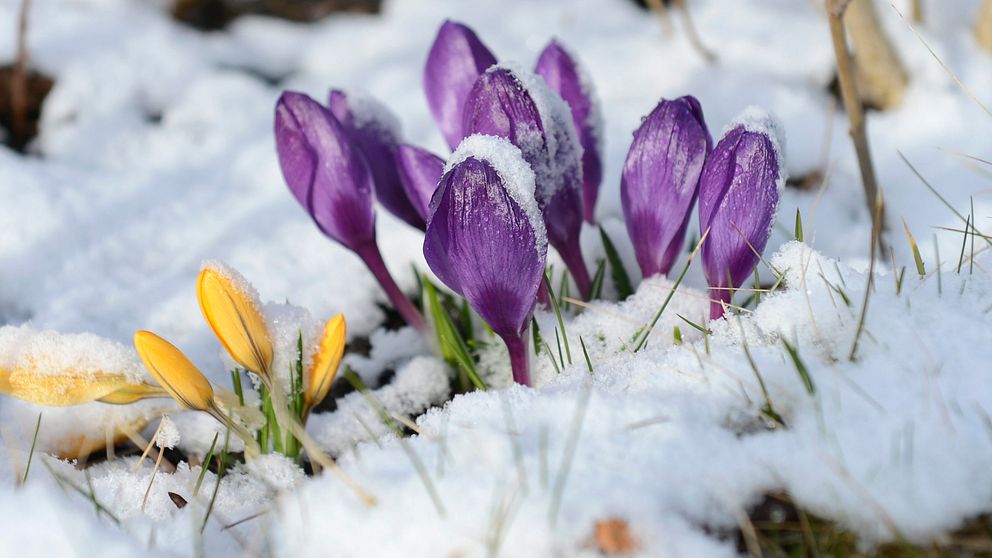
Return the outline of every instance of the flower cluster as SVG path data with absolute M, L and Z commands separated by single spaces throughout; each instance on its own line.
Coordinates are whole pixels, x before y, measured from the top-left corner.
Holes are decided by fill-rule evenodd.
M 301 93 L 285 92 L 276 107 L 276 137 L 280 162 L 289 188 L 325 234 L 354 251 L 366 262 L 407 322 L 420 329 L 423 320 L 386 272 L 375 243 L 374 199 L 403 221 L 425 231 L 424 256 L 434 275 L 469 304 L 508 345 L 515 381 L 529 383 L 527 329 L 541 290 L 549 244 L 561 257 L 584 298 L 594 290 L 579 242 L 583 220 L 593 224 L 602 171 L 600 111 L 589 78 L 563 44 L 553 39 L 539 55 L 533 72 L 511 63 L 501 63 L 471 28 L 448 20 L 441 26 L 427 57 L 423 80 L 428 105 L 452 154 L 447 160 L 419 147 L 401 143 L 393 117 L 380 103 L 333 90 L 326 107 Z M 747 279 L 767 241 L 781 184 L 779 152 L 771 120 L 751 114 L 730 128 L 714 149 L 698 100 L 687 96 L 672 101 L 662 100 L 636 131 L 623 171 L 620 191 L 627 227 L 644 277 L 669 272 L 683 246 L 692 210 L 699 198 L 699 224 L 706 242 L 700 255 L 713 298 L 711 317 L 721 317 L 735 287 Z

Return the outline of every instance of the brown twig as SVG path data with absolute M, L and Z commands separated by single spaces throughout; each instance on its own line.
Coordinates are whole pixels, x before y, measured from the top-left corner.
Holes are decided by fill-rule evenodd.
M 709 64 L 715 63 L 717 59 L 716 54 L 704 45 L 694 23 L 687 5 L 687 0 L 672 0 L 672 3 L 682 12 L 686 33 L 691 45 L 704 59 Z
M 846 35 L 850 38 L 854 53 L 854 66 L 860 97 L 866 105 L 885 110 L 899 105 L 904 97 L 909 78 L 903 64 L 890 40 L 882 27 L 878 13 L 872 0 L 851 0 L 843 14 Z
M 28 115 L 27 99 L 28 95 L 27 74 L 28 54 L 27 41 L 28 16 L 30 8 L 30 0 L 22 0 L 18 23 L 16 57 L 10 84 L 11 120 L 11 145 L 17 145 L 26 140 L 28 133 Z
M 647 7 L 656 15 L 663 32 L 666 37 L 673 35 L 673 27 L 669 13 L 664 0 L 646 0 Z
M 865 117 L 855 81 L 852 59 L 846 43 L 846 35 L 843 17 L 848 2 L 844 0 L 826 0 L 832 40 L 837 62 L 838 76 L 842 98 L 850 123 L 849 133 L 852 139 L 858 160 L 868 210 L 873 222 L 873 231 L 877 229 L 879 233 L 873 236 L 882 252 L 887 254 L 888 248 L 883 236 L 885 229 L 885 214 L 883 201 L 880 194 L 870 152 L 866 131 Z

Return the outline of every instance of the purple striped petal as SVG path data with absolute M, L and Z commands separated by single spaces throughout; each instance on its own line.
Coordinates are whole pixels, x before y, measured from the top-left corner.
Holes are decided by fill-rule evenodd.
M 343 127 L 329 111 L 305 94 L 286 91 L 282 94 L 275 108 L 275 133 L 277 153 L 284 178 L 292 193 L 326 235 L 354 251 L 375 242 L 374 195 L 372 177 L 365 160 Z
M 561 255 L 585 297 L 590 282 L 579 244 L 582 220 L 582 189 L 581 151 L 567 105 L 535 75 L 503 66 L 497 66 L 486 71 L 478 80 L 466 100 L 464 114 L 465 133 L 490 135 L 506 138 L 520 149 L 524 158 L 536 173 L 537 201 L 542 211 L 549 241 Z
M 781 190 L 785 181 L 779 147 L 778 133 L 779 125 L 767 114 L 750 108 L 723 136 L 707 159 L 700 181 L 699 206 L 700 231 L 704 232 L 709 228 L 709 234 L 700 251 L 704 273 L 711 290 L 711 299 L 730 302 L 732 293 L 728 288 L 740 287 L 748 280 L 759 259 L 758 254 L 763 252 L 770 235 Z M 711 305 L 711 318 L 717 318 L 723 315 L 722 305 L 714 301 Z
M 594 211 L 602 176 L 601 141 L 602 116 L 590 80 L 576 59 L 557 40 L 552 40 L 542 52 L 535 67 L 535 72 L 542 77 L 552 90 L 558 93 L 570 108 L 572 118 L 583 151 L 582 158 L 582 174 L 583 178 L 582 191 L 585 221 L 594 223 Z
M 404 190 L 411 203 L 425 221 L 428 219 L 431 199 L 439 184 L 445 163 L 443 159 L 424 149 L 409 144 L 400 144 L 397 149 L 397 165 Z
M 429 53 L 424 74 L 424 87 L 431 112 L 450 148 L 454 149 L 466 135 L 462 129 L 462 112 L 466 97 L 479 75 L 496 62 L 496 58 L 469 27 L 463 24 L 447 20 L 441 26 Z
M 547 246 L 543 224 L 533 196 L 534 182 L 533 174 L 515 147 L 500 138 L 473 136 L 465 140 L 451 160 L 456 162 L 444 175 L 434 196 L 424 244 L 425 259 L 437 277 L 449 287 L 464 297 L 497 334 L 504 338 L 518 338 L 528 326 L 545 268 Z
M 373 177 L 377 199 L 389 212 L 414 227 L 423 230 L 426 225 L 425 220 L 410 201 L 402 184 L 396 161 L 396 152 L 399 139 L 398 122 L 394 115 L 383 105 L 371 97 L 346 93 L 340 90 L 334 89 L 329 93 L 329 109 L 347 131 L 366 159 Z
M 690 215 L 697 196 L 699 180 L 707 154 L 712 144 L 698 101 L 689 95 L 673 100 L 662 100 L 636 130 L 624 167 L 620 186 L 621 201 L 627 228 L 643 277 L 669 273 L 682 248 Z

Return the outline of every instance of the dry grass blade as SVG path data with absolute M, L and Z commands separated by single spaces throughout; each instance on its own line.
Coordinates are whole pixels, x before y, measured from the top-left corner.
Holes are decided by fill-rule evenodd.
M 565 449 L 552 490 L 548 519 L 550 525 L 553 529 L 556 524 L 566 483 L 572 463 L 575 457 L 579 437 L 591 394 L 592 381 L 590 376 L 586 376 L 581 389 L 567 440 Z

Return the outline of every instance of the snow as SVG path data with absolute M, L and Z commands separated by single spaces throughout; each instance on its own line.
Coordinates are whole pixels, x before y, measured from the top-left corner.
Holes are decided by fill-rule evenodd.
M 474 134 L 461 141 L 453 154 L 449 157 L 444 170 L 445 175 L 459 163 L 471 157 L 489 163 L 501 179 L 503 187 L 524 213 L 534 232 L 535 240 L 535 248 L 538 254 L 544 254 L 547 246 L 547 233 L 543 218 L 536 197 L 536 188 L 535 171 L 525 160 L 519 148 L 504 138 L 479 134 Z
M 155 440 L 156 446 L 163 449 L 173 449 L 180 441 L 180 435 L 176 426 L 168 416 L 163 416 L 161 420 Z
M 296 336 L 329 315 L 345 314 L 351 342 L 369 338 L 371 353 L 345 356 L 389 413 L 415 421 L 418 433 L 398 441 L 360 394 L 350 393 L 309 418 L 308 431 L 379 504 L 366 508 L 333 473 L 309 477 L 286 459 L 266 455 L 225 475 L 202 536 L 200 530 L 218 477 L 209 471 L 194 497 L 200 462 L 221 425 L 202 413 L 181 412 L 168 400 L 51 409 L 0 397 L 0 516 L 10 528 L 0 540 L 0 555 L 327 555 L 477 556 L 486 554 L 596 556 L 591 540 L 597 521 L 626 520 L 643 556 L 738 556 L 732 533 L 747 510 L 769 491 L 786 491 L 800 506 L 857 533 L 866 545 L 902 537 L 912 542 L 939 540 L 969 518 L 992 511 L 992 452 L 988 428 L 992 389 L 987 380 L 992 259 L 980 238 L 959 263 L 962 220 L 935 199 L 900 158 L 902 153 L 952 206 L 984 228 L 992 209 L 987 166 L 957 154 L 989 159 L 992 120 L 957 86 L 894 10 L 880 3 L 879 13 L 912 78 L 903 105 L 885 113 L 869 112 L 867 128 L 878 179 L 885 193 L 894 257 L 880 263 L 860 335 L 871 224 L 844 115 L 827 89 L 833 73 L 832 50 L 821 10 L 813 3 L 776 0 L 737 3 L 703 0 L 689 3 L 702 39 L 720 58 L 709 66 L 693 51 L 681 29 L 666 37 L 655 18 L 620 0 L 523 2 L 387 0 L 382 16 L 342 15 L 305 25 L 248 16 L 222 32 L 200 33 L 169 20 L 162 4 L 120 0 L 33 2 L 29 37 L 32 65 L 56 77 L 30 157 L 0 149 L 0 265 L 0 368 L 42 361 L 44 369 L 112 370 L 147 378 L 129 346 L 134 330 L 150 329 L 175 342 L 218 385 L 229 385 L 229 364 L 194 300 L 199 262 L 216 257 L 243 272 L 265 296 L 280 372 L 295 355 Z M 383 329 L 385 296 L 360 260 L 319 234 L 286 191 L 275 158 L 271 128 L 274 103 L 283 87 L 323 98 L 329 87 L 366 90 L 396 113 L 408 142 L 445 152 L 420 89 L 426 50 L 445 17 L 469 23 L 502 60 L 531 60 L 553 35 L 572 46 L 594 82 L 603 105 L 604 175 L 597 212 L 636 281 L 637 268 L 620 218 L 619 179 L 631 132 L 661 97 L 697 96 L 712 130 L 720 130 L 750 104 L 777 113 L 790 144 L 783 170 L 796 177 L 818 170 L 827 179 L 813 191 L 785 188 L 766 259 L 786 276 L 782 289 L 739 318 L 706 322 L 705 283 L 695 262 L 642 350 L 632 355 L 629 341 L 670 293 L 671 281 L 650 279 L 625 303 L 599 302 L 565 318 L 573 364 L 556 376 L 547 351 L 532 355 L 536 388 L 509 387 L 505 348 L 485 337 L 479 370 L 496 389 L 450 397 L 449 369 L 411 329 Z M 980 100 L 992 97 L 990 58 L 970 37 L 976 0 L 928 1 L 920 35 Z M 153 464 L 126 456 L 81 469 L 43 454 L 77 455 L 84 439 L 96 459 L 122 424 L 148 437 L 167 412 L 191 461 L 158 472 L 142 512 Z M 424 272 L 420 233 L 380 210 L 376 229 L 384 257 L 402 288 L 414 292 L 416 272 Z M 917 239 L 928 273 L 919 279 L 900 227 L 903 218 Z M 534 173 L 515 167 L 511 191 L 532 204 Z M 596 229 L 584 227 L 582 246 L 590 264 L 603 254 Z M 816 390 L 809 394 L 782 342 L 795 346 Z M 536 318 L 554 356 L 556 319 L 540 310 Z M 410 455 L 420 460 L 444 508 L 440 515 Z M 15 29 L 17 1 L 0 8 L 0 29 Z M 807 244 L 790 243 L 796 208 L 801 211 Z M 42 418 L 29 479 L 20 485 L 40 412 Z M 785 428 L 767 419 L 762 383 Z M 0 42 L 0 61 L 13 60 L 13 40 Z M 710 328 L 705 337 L 677 316 Z M 587 347 L 594 373 L 587 370 L 579 338 Z M 554 526 L 549 521 L 557 493 L 561 498 Z M 118 522 L 71 486 L 93 496 Z M 762 382 L 743 355 L 745 342 Z M 575 431 L 575 458 L 564 459 Z M 181 510 L 168 492 L 189 501 Z M 677 325 L 685 343 L 673 345 Z M 762 265 L 763 283 L 775 274 Z

